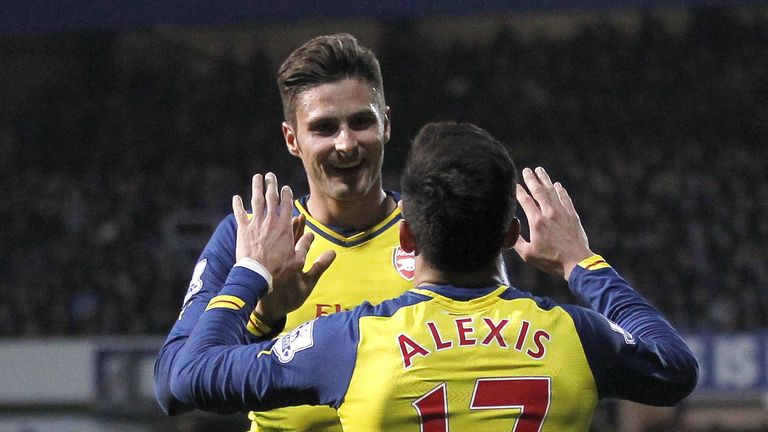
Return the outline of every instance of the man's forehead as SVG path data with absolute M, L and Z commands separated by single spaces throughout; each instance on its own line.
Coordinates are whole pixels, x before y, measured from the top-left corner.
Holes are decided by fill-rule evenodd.
M 378 93 L 374 87 L 363 81 L 352 79 L 346 79 L 338 82 L 320 84 L 307 89 L 297 94 L 295 107 L 297 116 L 309 121 L 319 118 L 334 117 L 342 118 L 348 116 L 368 113 L 380 115 L 382 110 L 379 104 Z

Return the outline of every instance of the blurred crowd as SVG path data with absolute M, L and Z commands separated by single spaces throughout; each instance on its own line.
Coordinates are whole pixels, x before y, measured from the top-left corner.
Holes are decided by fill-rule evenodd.
M 742 330 L 768 327 L 768 255 L 762 249 L 768 238 L 768 22 L 763 16 L 741 17 L 727 9 L 692 10 L 683 24 L 672 28 L 650 12 L 630 31 L 609 20 L 585 24 L 568 37 L 522 37 L 514 27 L 500 27 L 490 43 L 466 40 L 438 45 L 413 22 L 385 23 L 377 49 L 384 73 L 387 102 L 393 109 L 393 139 L 387 147 L 384 184 L 395 189 L 410 140 L 423 123 L 433 120 L 473 121 L 508 143 L 519 166 L 544 166 L 566 186 L 575 202 L 593 247 L 666 313 L 671 321 L 686 330 Z M 66 36 L 77 41 L 55 81 L 0 117 L 0 217 L 4 221 L 0 236 L 6 252 L 0 255 L 0 335 L 117 334 L 165 333 L 175 319 L 197 256 L 219 220 L 228 213 L 231 194 L 248 194 L 249 174 L 271 170 L 302 193 L 307 191 L 301 165 L 284 150 L 279 127 L 282 117 L 274 76 L 278 62 L 256 48 L 247 63 L 226 51 L 201 60 L 170 41 L 156 49 L 153 56 L 126 55 L 115 32 L 94 32 Z M 512 252 L 508 257 L 513 285 L 569 301 L 564 282 L 527 269 Z

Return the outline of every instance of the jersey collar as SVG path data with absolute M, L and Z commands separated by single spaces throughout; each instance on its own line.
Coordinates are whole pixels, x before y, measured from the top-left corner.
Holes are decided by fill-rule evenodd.
M 363 231 L 348 231 L 341 227 L 336 227 L 324 224 L 318 221 L 311 216 L 306 208 L 306 203 L 310 195 L 306 195 L 294 201 L 294 215 L 302 214 L 305 216 L 307 225 L 315 232 L 333 243 L 341 246 L 350 247 L 358 245 L 367 241 L 376 236 L 398 222 L 402 217 L 400 208 L 396 206 L 395 209 L 377 224 Z M 386 194 L 397 202 L 400 198 L 400 194 L 392 191 L 385 191 Z

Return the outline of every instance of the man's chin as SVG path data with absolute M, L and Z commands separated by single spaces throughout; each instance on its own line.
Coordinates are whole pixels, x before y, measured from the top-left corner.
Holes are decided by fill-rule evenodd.
M 366 187 L 359 185 L 336 184 L 331 187 L 329 195 L 335 200 L 345 202 L 355 201 L 363 199 L 367 195 L 370 190 L 370 184 Z

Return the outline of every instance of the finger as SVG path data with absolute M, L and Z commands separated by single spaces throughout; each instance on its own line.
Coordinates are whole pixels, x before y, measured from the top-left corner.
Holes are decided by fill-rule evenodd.
M 300 238 L 303 233 L 305 226 L 306 219 L 304 215 L 300 214 L 299 216 L 292 218 L 292 227 L 294 242 L 296 244 Z
M 523 169 L 523 179 L 525 180 L 525 184 L 531 192 L 531 196 L 542 210 L 547 210 L 553 208 L 557 195 L 552 185 L 552 181 L 542 167 L 538 167 L 535 172 L 528 168 Z
M 334 250 L 329 250 L 321 254 L 315 261 L 312 266 L 305 274 L 312 284 L 315 284 L 324 273 L 330 266 L 336 258 L 336 254 Z
M 271 172 L 268 172 L 265 177 L 266 190 L 265 194 L 266 208 L 267 215 L 271 215 L 275 214 L 278 210 L 279 199 L 277 180 L 275 174 Z
M 264 180 L 261 174 L 255 174 L 252 179 L 252 191 L 251 204 L 253 215 L 253 220 L 261 220 L 264 214 Z
M 291 217 L 292 214 L 293 196 L 291 188 L 286 185 L 281 188 L 280 194 L 280 216 L 287 219 Z
M 513 248 L 518 254 L 525 263 L 529 255 L 529 251 L 531 246 L 531 243 L 525 240 L 521 234 L 513 247 Z
M 238 226 L 240 226 L 248 224 L 248 220 L 247 213 L 244 207 L 242 199 L 239 195 L 235 195 L 232 199 L 232 207 L 234 216 Z
M 538 199 L 543 193 L 543 187 L 541 184 L 539 179 L 533 171 L 529 168 L 524 168 L 522 172 L 524 182 L 527 188 L 530 193 L 529 195 L 533 200 L 537 206 L 539 206 Z
M 551 179 L 546 171 L 543 167 L 536 167 L 536 174 L 539 179 L 542 186 L 547 195 L 551 200 L 548 202 L 554 205 L 558 203 L 558 195 L 553 183 Z
M 536 175 L 539 179 L 541 184 L 546 188 L 548 189 L 552 189 L 554 188 L 553 183 L 551 179 L 546 171 L 543 167 L 537 167 L 535 171 Z
M 529 190 L 534 189 L 540 186 L 540 181 L 538 177 L 530 168 L 527 167 L 522 170 L 522 176 L 526 186 Z
M 560 182 L 555 182 L 554 187 L 560 200 L 563 205 L 569 213 L 576 214 L 576 211 L 573 203 L 568 193 L 565 189 Z
M 528 194 L 523 186 L 517 183 L 516 188 L 516 197 L 527 218 L 529 221 L 539 216 L 541 212 L 533 198 Z
M 294 247 L 296 259 L 302 262 L 302 268 L 305 261 L 310 246 L 314 239 L 314 234 L 310 232 L 305 233 L 299 238 Z

